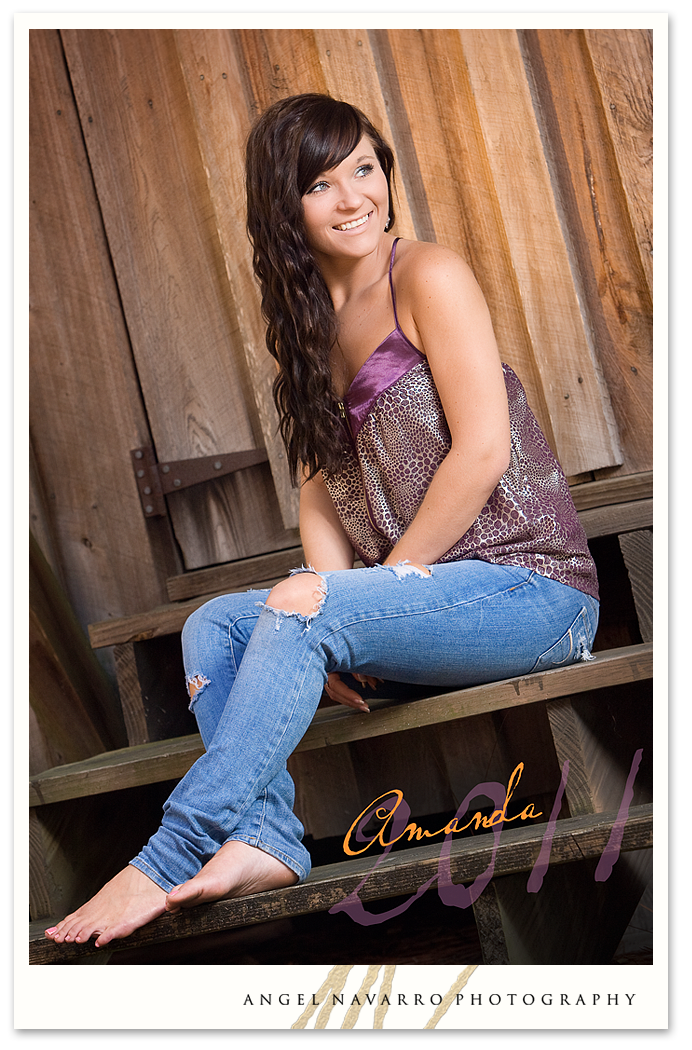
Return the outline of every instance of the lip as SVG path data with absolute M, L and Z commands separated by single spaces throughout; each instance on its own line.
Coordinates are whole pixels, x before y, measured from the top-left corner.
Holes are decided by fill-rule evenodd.
M 355 222 L 359 224 L 344 230 L 338 227 L 344 224 L 335 225 L 331 228 L 336 232 L 345 233 L 351 233 L 359 231 L 366 228 L 373 213 L 372 209 L 371 211 L 352 220 L 347 220 L 348 224 Z

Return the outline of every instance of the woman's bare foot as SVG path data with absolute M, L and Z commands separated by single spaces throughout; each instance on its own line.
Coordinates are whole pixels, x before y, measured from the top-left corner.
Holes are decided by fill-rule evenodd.
M 244 896 L 264 890 L 287 887 L 298 881 L 298 875 L 276 858 L 255 847 L 238 840 L 233 840 L 224 844 L 207 864 L 190 880 L 170 892 L 166 900 L 166 911 L 176 913 L 181 909 L 208 902 Z
M 166 892 L 137 868 L 129 865 L 103 887 L 98 893 L 79 909 L 65 918 L 56 926 L 46 930 L 46 936 L 58 943 L 83 943 L 93 936 L 97 936 L 96 947 L 100 947 L 117 938 L 123 938 L 163 913 L 165 909 Z

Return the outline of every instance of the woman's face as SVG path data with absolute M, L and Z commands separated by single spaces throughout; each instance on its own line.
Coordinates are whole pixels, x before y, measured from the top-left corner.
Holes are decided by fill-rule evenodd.
M 365 135 L 350 155 L 335 167 L 319 175 L 302 198 L 305 227 L 309 244 L 319 261 L 320 256 L 335 258 L 360 258 L 376 249 L 389 218 L 389 197 L 387 181 L 370 140 Z

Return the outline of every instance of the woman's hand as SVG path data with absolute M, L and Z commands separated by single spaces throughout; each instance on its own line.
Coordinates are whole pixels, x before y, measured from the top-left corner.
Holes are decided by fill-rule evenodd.
M 360 711 L 369 712 L 369 707 L 367 703 L 356 691 L 349 688 L 343 681 L 339 673 L 333 672 L 329 674 L 325 690 L 331 700 L 353 708 Z M 354 673 L 353 677 L 362 684 L 366 684 L 375 689 L 381 680 L 371 676 Z

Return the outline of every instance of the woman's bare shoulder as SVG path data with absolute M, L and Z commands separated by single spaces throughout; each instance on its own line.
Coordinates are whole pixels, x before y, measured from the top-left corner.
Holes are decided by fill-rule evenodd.
M 412 305 L 422 297 L 426 299 L 435 298 L 439 295 L 446 296 L 452 292 L 461 297 L 466 292 L 475 292 L 478 288 L 473 274 L 467 262 L 456 252 L 440 244 L 427 242 L 402 240 L 398 246 L 397 261 L 399 271 L 397 284 Z

